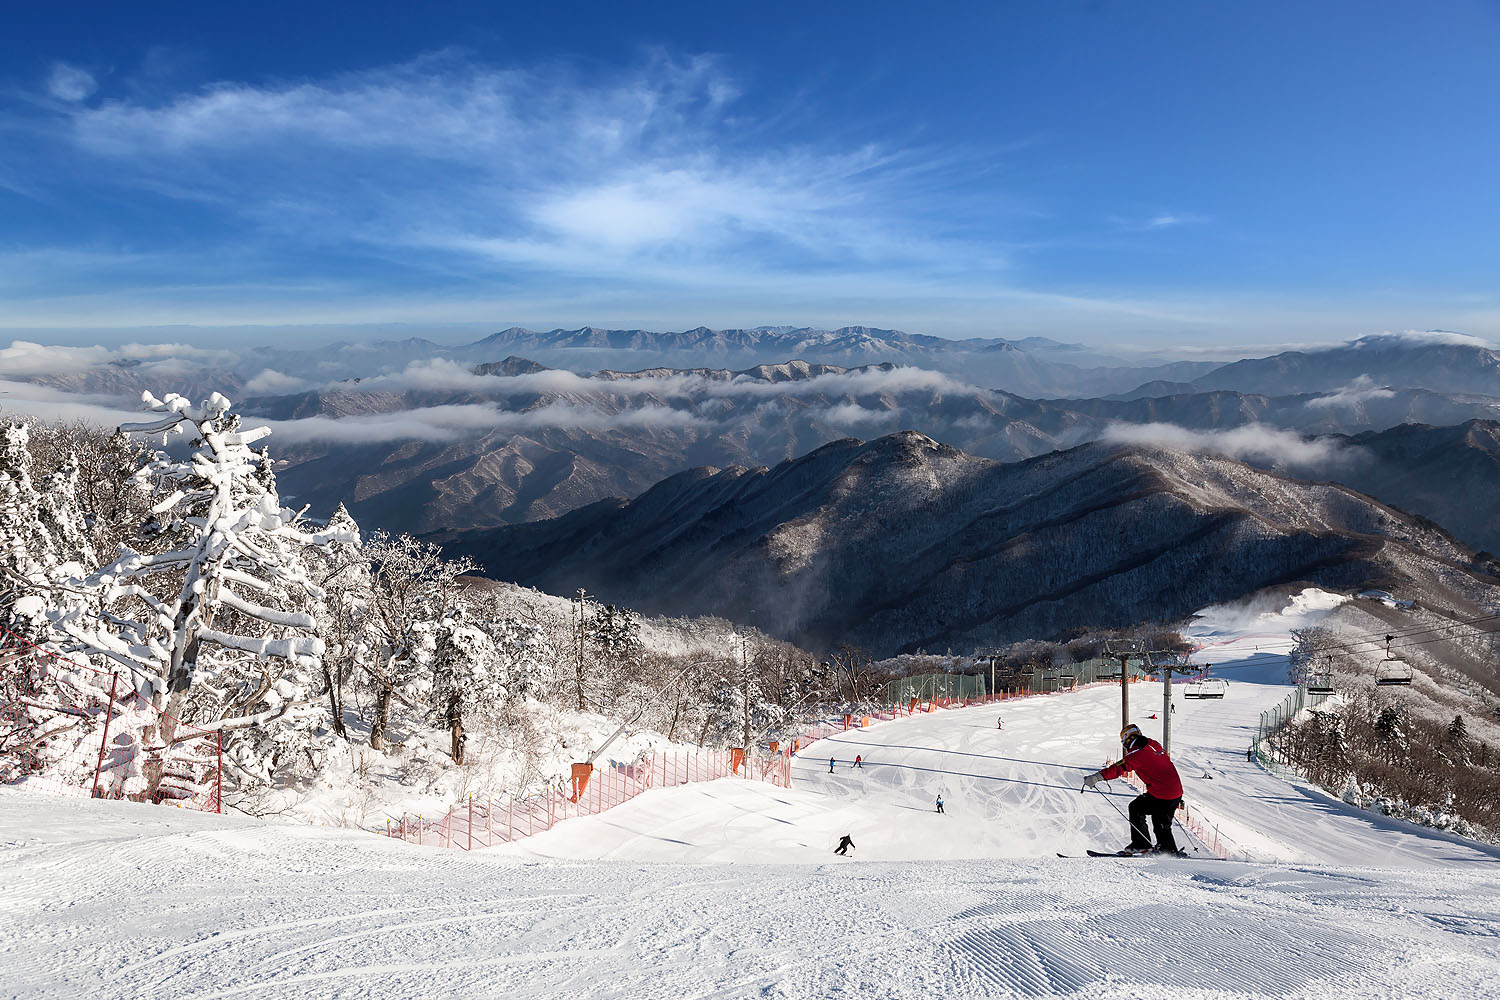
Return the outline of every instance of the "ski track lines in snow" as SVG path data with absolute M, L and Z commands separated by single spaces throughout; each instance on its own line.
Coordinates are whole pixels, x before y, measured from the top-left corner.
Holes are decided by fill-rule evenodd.
M 3 821 L 5 910 L 0 995 L 34 997 L 582 997 L 1320 997 L 1493 996 L 1497 878 L 1477 866 L 1435 870 L 1418 882 L 1402 871 L 1289 868 L 1225 862 L 1039 859 L 803 865 L 518 862 L 487 853 L 440 852 L 345 833 L 178 814 L 127 804 L 69 802 L 6 794 Z M 152 816 L 126 830 L 100 824 L 144 812 Z M 44 835 L 17 817 L 49 819 Z
M 1178 703 L 1173 740 L 1192 804 L 1250 852 L 1253 861 L 1055 858 L 1124 842 L 1127 789 L 1081 795 L 1078 784 L 1111 751 L 1119 724 L 1118 690 L 1107 688 L 915 717 L 836 734 L 796 758 L 793 789 L 731 779 L 650 792 L 599 816 L 571 820 L 524 842 L 473 854 L 424 848 L 362 834 L 132 805 L 0 792 L 0 997 L 306 998 L 341 997 L 848 997 L 1309 998 L 1500 997 L 1500 864 L 1483 847 L 1365 814 L 1267 775 L 1244 760 L 1245 725 L 1284 694 L 1249 650 L 1222 701 Z M 1161 688 L 1132 685 L 1133 716 L 1154 736 Z M 859 845 L 849 860 L 829 853 L 844 832 Z M 933 810 L 942 791 L 948 814 Z

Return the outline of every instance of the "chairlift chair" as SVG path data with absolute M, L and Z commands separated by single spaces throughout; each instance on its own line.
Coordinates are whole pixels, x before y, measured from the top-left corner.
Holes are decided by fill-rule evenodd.
M 1200 678 L 1190 682 L 1184 687 L 1183 698 L 1200 700 L 1209 699 L 1223 699 L 1227 692 L 1227 682 L 1221 678 Z
M 1331 673 L 1310 675 L 1307 684 L 1307 693 L 1315 695 L 1332 695 L 1336 693 Z
M 1412 667 L 1398 658 L 1393 657 L 1382 661 L 1377 667 L 1376 676 L 1376 685 L 1381 686 L 1410 686 L 1414 678 Z
M 1411 666 L 1395 655 L 1391 648 L 1395 636 L 1386 635 L 1386 658 L 1378 664 L 1376 670 L 1376 686 L 1411 686 L 1413 679 L 1413 671 Z

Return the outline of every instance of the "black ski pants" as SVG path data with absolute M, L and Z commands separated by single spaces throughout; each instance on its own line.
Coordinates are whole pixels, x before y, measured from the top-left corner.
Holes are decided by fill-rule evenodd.
M 1146 817 L 1150 817 L 1155 836 L 1156 848 L 1161 851 L 1174 852 L 1178 849 L 1172 831 L 1173 815 L 1183 800 L 1179 799 L 1166 800 L 1157 798 L 1146 792 L 1130 802 L 1129 813 L 1131 828 L 1131 838 L 1129 847 L 1133 849 L 1146 849 L 1152 846 L 1151 837 L 1147 834 Z

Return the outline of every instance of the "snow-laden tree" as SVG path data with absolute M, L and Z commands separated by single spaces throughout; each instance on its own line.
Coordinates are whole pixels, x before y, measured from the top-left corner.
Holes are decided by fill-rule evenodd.
M 393 536 L 380 530 L 363 546 L 369 564 L 368 628 L 374 640 L 375 655 L 363 663 L 376 688 L 375 711 L 371 722 L 370 747 L 382 750 L 394 700 L 417 712 L 422 712 L 433 681 L 428 662 L 433 625 L 447 618 L 459 599 L 458 578 L 478 567 L 470 559 L 445 560 L 439 547 L 405 535 Z
M 307 552 L 308 571 L 324 596 L 311 608 L 317 623 L 316 632 L 326 643 L 322 659 L 324 695 L 327 699 L 332 730 L 340 739 L 348 736 L 345 718 L 345 691 L 348 686 L 359 683 L 358 665 L 370 658 L 372 639 L 370 628 L 370 566 L 359 540 L 359 526 L 341 502 L 327 523 L 327 531 L 338 533 L 339 539 Z
M 113 561 L 72 581 L 71 587 L 85 598 L 81 605 L 53 615 L 53 625 L 87 651 L 129 671 L 137 692 L 165 713 L 160 738 L 171 744 L 177 719 L 184 719 L 200 730 L 226 731 L 266 725 L 308 702 L 308 693 L 321 671 L 322 640 L 312 634 L 315 618 L 305 610 L 322 592 L 307 576 L 305 549 L 353 539 L 342 529 L 312 530 L 298 512 L 281 506 L 266 453 L 251 447 L 271 432 L 266 428 L 243 430 L 227 399 L 216 393 L 199 405 L 173 393 L 160 400 L 145 392 L 143 402 L 158 418 L 121 428 L 126 433 L 164 435 L 192 431 L 192 453 L 183 460 L 160 451 L 134 477 L 140 489 L 168 488 L 171 492 L 151 507 L 154 551 L 142 552 L 122 543 Z
M 497 715 L 504 696 L 504 680 L 501 661 L 494 642 L 486 632 L 467 621 L 462 607 L 458 607 L 437 625 L 434 648 L 431 657 L 433 676 L 431 697 L 434 713 L 450 733 L 452 758 L 457 765 L 464 763 L 465 719 L 481 715 L 492 718 Z
M 540 698 L 554 670 L 555 652 L 542 625 L 527 615 L 514 613 L 492 622 L 489 627 L 500 660 L 503 683 L 503 698 L 508 708 L 527 699 Z
M 22 422 L 0 423 L 0 595 L 0 625 L 34 637 L 43 611 L 67 600 L 58 588 L 64 578 L 77 575 L 95 558 L 77 498 L 79 476 L 76 456 L 71 455 L 57 470 L 45 476 L 40 487 L 34 481 L 29 427 Z

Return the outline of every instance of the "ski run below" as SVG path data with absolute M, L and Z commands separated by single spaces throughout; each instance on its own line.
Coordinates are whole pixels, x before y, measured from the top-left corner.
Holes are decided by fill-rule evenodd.
M 1500 998 L 1500 850 L 1355 809 L 1324 793 L 1275 778 L 1244 759 L 1260 711 L 1283 698 L 1288 629 L 1317 618 L 1335 599 L 1309 590 L 1285 609 L 1247 621 L 1206 613 L 1194 632 L 1229 687 L 1223 701 L 1176 700 L 1171 741 L 1190 805 L 1230 848 L 1227 862 L 1179 832 L 1189 859 L 1056 857 L 1123 846 L 1131 789 L 1120 781 L 1083 794 L 1080 780 L 1116 749 L 1120 691 L 1107 687 L 879 723 L 816 743 L 795 758 L 792 789 L 733 779 L 649 792 L 602 815 L 568 821 L 529 840 L 483 852 L 440 851 L 346 830 L 0 791 L 0 997 L 298 998 L 537 997 L 703 998 L 718 997 Z M 1132 716 L 1150 736 L 1161 735 L 1162 686 L 1131 685 Z M 846 858 L 831 853 L 845 833 L 857 845 Z

